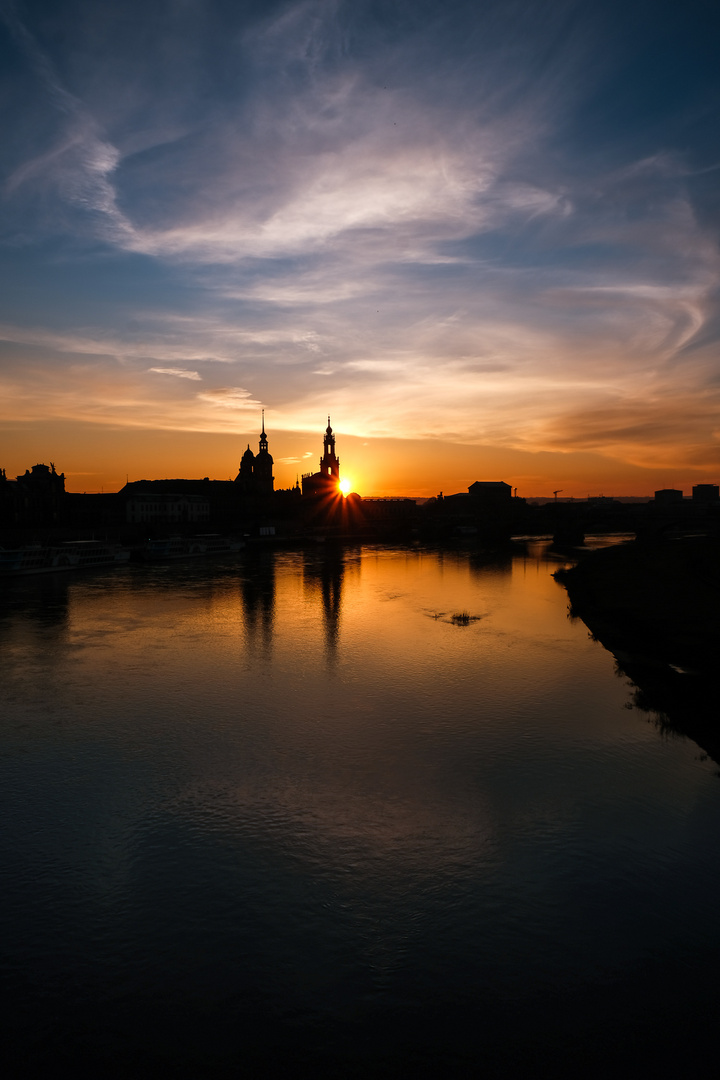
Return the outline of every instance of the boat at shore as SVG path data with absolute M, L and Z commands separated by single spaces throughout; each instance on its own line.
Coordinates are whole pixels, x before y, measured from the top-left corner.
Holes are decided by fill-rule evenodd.
M 10 577 L 44 573 L 51 573 L 117 566 L 127 564 L 130 558 L 130 550 L 121 546 L 102 541 L 88 540 L 77 540 L 55 545 L 32 544 L 14 549 L 0 549 L 0 577 Z
M 143 559 L 149 561 L 160 561 L 236 553 L 243 549 L 245 545 L 243 541 L 234 539 L 217 534 L 205 534 L 192 537 L 173 537 L 149 540 L 140 553 Z

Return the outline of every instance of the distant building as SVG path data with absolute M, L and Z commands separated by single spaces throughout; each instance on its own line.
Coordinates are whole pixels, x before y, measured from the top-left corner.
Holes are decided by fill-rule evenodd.
M 444 501 L 453 500 L 457 503 L 467 503 L 472 506 L 474 510 L 489 508 L 509 508 L 512 504 L 512 486 L 502 481 L 476 481 L 468 487 L 468 491 L 450 495 L 444 497 Z
M 359 506 L 365 523 L 379 531 L 390 531 L 400 528 L 410 528 L 416 525 L 419 519 L 419 510 L 417 500 L 406 497 L 388 497 L 384 498 L 363 498 Z
M 720 486 L 711 484 L 699 484 L 692 487 L 692 502 L 704 505 L 720 503 Z
M 177 525 L 187 523 L 199 524 L 208 522 L 210 518 L 210 500 L 199 495 L 166 493 L 157 492 L 137 492 L 129 496 L 126 501 L 126 519 L 128 524 L 167 525 Z
M 468 487 L 468 493 L 472 499 L 482 500 L 485 505 L 502 506 L 509 506 L 512 499 L 512 486 L 504 482 L 476 481 Z
M 683 503 L 683 491 L 676 489 L 661 489 L 654 492 L 654 500 L 656 504 L 665 505 Z
M 34 527 L 47 527 L 63 523 L 66 507 L 65 477 L 63 473 L 58 474 L 53 463 L 49 465 L 37 464 L 14 480 L 8 480 L 3 469 L 0 479 L 0 520 L 4 526 Z
M 238 496 L 236 484 L 230 480 L 168 478 L 161 480 L 148 480 L 132 481 L 125 485 L 118 494 L 123 501 L 125 523 L 137 526 L 147 525 L 166 526 L 174 532 L 183 532 L 182 525 L 186 524 L 192 532 L 198 524 L 209 525 L 214 529 L 224 530 L 236 527 L 238 519 Z
M 476 481 L 464 492 L 439 497 L 428 502 L 423 508 L 423 515 L 428 526 L 434 529 L 438 536 L 477 536 L 490 540 L 502 539 L 510 535 L 512 522 L 517 506 L 522 500 L 513 499 L 511 485 L 501 481 Z
M 324 437 L 324 444 L 323 455 L 320 460 L 320 472 L 304 474 L 302 478 L 302 495 L 307 496 L 315 496 L 339 493 L 340 477 L 340 462 L 335 449 L 335 439 L 328 415 L 328 424 Z

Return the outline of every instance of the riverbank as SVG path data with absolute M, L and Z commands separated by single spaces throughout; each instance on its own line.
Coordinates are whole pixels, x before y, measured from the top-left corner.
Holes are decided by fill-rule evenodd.
M 581 618 L 593 635 L 615 656 L 619 666 L 638 688 L 633 699 L 634 706 L 658 714 L 661 725 L 691 737 L 720 764 L 720 732 L 716 717 L 717 682 L 715 672 L 720 639 L 718 611 L 720 596 L 720 539 L 713 537 L 696 536 L 651 543 L 633 542 L 593 552 L 569 570 L 558 571 L 555 576 L 568 590 L 572 615 Z
M 608 647 L 649 663 L 672 665 L 691 672 L 709 673 L 716 663 L 719 640 L 718 602 L 720 598 L 720 540 L 709 537 L 688 537 L 651 544 L 632 542 L 594 552 L 571 569 L 555 575 L 567 587 L 573 614 L 583 619 L 594 634 Z

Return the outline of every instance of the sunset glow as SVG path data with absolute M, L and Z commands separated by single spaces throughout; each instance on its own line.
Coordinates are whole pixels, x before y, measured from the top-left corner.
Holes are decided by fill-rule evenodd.
M 476 479 L 503 479 L 523 494 L 638 494 L 720 480 L 718 347 L 720 266 L 717 199 L 720 79 L 702 4 L 520 5 L 450 3 L 422 5 L 310 2 L 170 5 L 161 19 L 135 0 L 98 5 L 28 1 L 0 12 L 0 50 L 9 134 L 0 144 L 3 288 L 0 292 L 1 465 L 11 477 L 39 461 L 58 463 L 70 490 L 117 490 L 127 477 L 234 476 L 247 441 L 256 440 L 263 407 L 278 487 L 290 487 L 316 460 L 328 412 L 360 494 L 431 494 L 462 489 Z
M 341 492 L 343 496 L 347 496 L 352 489 L 352 483 L 349 479 L 345 478 L 340 481 L 339 486 Z

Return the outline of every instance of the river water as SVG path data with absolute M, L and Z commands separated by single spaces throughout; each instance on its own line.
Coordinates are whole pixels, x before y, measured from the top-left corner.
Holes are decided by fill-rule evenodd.
M 720 783 L 716 767 L 691 741 L 670 737 L 632 703 L 632 688 L 581 622 L 568 620 L 566 594 L 550 575 L 559 563 L 537 541 L 498 556 L 381 547 L 305 552 L 253 552 L 225 562 L 125 567 L 109 575 L 51 576 L 3 584 L 0 761 L 2 900 L 3 1053 L 13 1075 L 68 1068 L 105 1076 L 188 1075 L 434 1076 L 535 1074 L 602 1075 L 608 1070 L 675 1075 L 714 1048 L 720 895 Z

